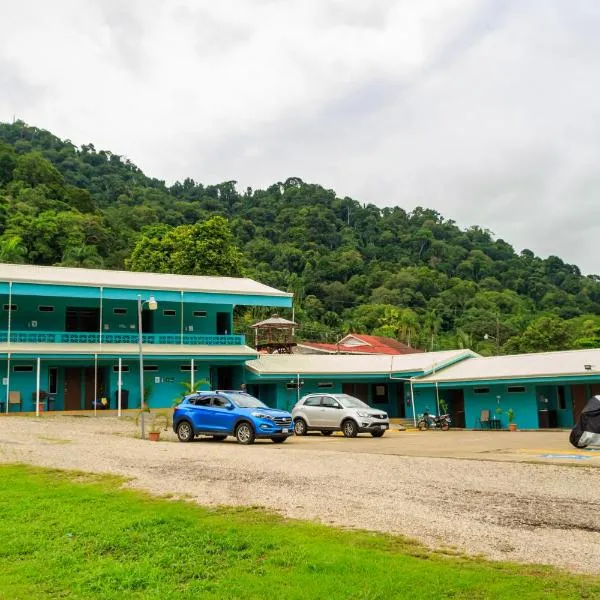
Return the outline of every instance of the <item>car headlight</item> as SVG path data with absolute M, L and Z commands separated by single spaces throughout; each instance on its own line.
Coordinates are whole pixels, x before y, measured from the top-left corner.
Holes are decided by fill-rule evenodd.
M 252 415 L 253 417 L 261 419 L 273 420 L 273 417 L 270 415 L 260 412 L 253 412 Z
M 365 412 L 359 411 L 357 412 L 357 416 L 364 418 L 370 418 L 373 416 L 370 414 Z

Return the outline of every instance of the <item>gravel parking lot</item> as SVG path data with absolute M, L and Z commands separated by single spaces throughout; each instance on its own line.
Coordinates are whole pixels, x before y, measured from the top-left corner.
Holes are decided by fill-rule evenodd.
M 189 444 L 177 443 L 170 432 L 166 441 L 154 443 L 134 438 L 134 422 L 110 417 L 46 416 L 37 420 L 31 417 L 0 417 L 0 462 L 21 462 L 44 466 L 119 474 L 131 478 L 130 486 L 158 494 L 171 494 L 209 505 L 260 505 L 289 517 L 318 520 L 330 524 L 409 535 L 433 547 L 453 547 L 471 554 L 482 554 L 495 559 L 548 564 L 579 572 L 600 573 L 600 453 L 590 453 L 584 461 L 566 442 L 567 433 L 439 432 L 389 432 L 383 439 L 307 436 L 276 445 L 267 440 L 248 447 L 205 439 Z

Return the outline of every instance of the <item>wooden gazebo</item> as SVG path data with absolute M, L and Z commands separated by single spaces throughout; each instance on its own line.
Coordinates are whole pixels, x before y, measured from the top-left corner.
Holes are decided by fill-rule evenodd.
M 255 348 L 260 352 L 284 354 L 292 354 L 292 348 L 297 344 L 293 341 L 294 329 L 299 326 L 295 322 L 282 318 L 277 315 L 273 315 L 272 317 L 251 326 L 255 331 Z

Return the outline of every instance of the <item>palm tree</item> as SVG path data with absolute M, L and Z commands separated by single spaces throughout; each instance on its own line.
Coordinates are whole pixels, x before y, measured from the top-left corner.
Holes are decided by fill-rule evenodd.
M 435 338 L 439 332 L 442 324 L 442 319 L 437 313 L 435 308 L 425 315 L 424 326 L 427 332 L 430 337 L 430 351 L 433 351 L 435 342 Z

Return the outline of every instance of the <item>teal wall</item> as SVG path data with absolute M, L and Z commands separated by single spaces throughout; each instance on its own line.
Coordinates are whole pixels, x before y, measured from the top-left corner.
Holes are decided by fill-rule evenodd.
M 512 408 L 515 414 L 514 421 L 520 429 L 537 429 L 539 425 L 538 411 L 544 409 L 555 410 L 557 414 L 557 426 L 567 428 L 573 426 L 573 410 L 571 382 L 564 383 L 565 397 L 564 409 L 559 407 L 557 387 L 560 383 L 537 384 L 533 382 L 523 383 L 516 382 L 506 383 L 486 383 L 474 382 L 470 383 L 458 383 L 451 386 L 447 384 L 439 387 L 439 397 L 447 400 L 450 396 L 448 389 L 462 389 L 464 394 L 465 418 L 467 428 L 478 428 L 481 410 L 490 410 L 492 418 L 500 418 L 503 429 L 509 425 L 505 410 Z M 436 391 L 434 386 L 422 386 L 415 384 L 415 409 L 417 414 L 423 413 L 426 408 L 431 412 L 436 412 Z M 508 392 L 508 385 L 523 385 L 526 391 L 521 393 Z M 487 394 L 477 394 L 473 391 L 477 388 L 490 388 Z M 587 384 L 587 395 L 591 396 L 591 388 Z M 497 407 L 503 411 L 499 415 L 496 411 Z M 544 402 L 542 398 L 548 398 L 548 403 Z
M 18 306 L 17 310 L 12 312 L 11 323 L 11 330 L 38 331 L 65 331 L 66 307 L 99 308 L 100 304 L 99 299 L 26 296 L 12 296 L 11 304 Z M 228 313 L 230 322 L 233 323 L 233 306 L 226 304 L 210 304 L 183 303 L 183 333 L 192 333 L 214 335 L 217 330 L 217 313 Z M 104 332 L 136 333 L 138 329 L 137 301 L 105 299 L 103 303 L 102 319 Z M 151 311 L 154 333 L 180 333 L 182 324 L 181 317 L 182 306 L 181 302 L 161 302 L 156 311 Z M 8 302 L 8 295 L 0 295 L 0 329 L 8 329 L 8 311 L 3 308 Z M 39 305 L 48 305 L 56 307 L 54 312 L 39 312 Z M 204 317 L 193 317 L 194 311 L 204 311 L 208 314 Z M 114 308 L 123 308 L 128 311 L 124 314 L 114 314 Z M 176 311 L 174 316 L 163 315 L 165 310 Z M 233 333 L 231 325 L 229 334 Z
M 146 358 L 144 362 L 145 366 L 157 366 L 158 370 L 144 372 L 145 389 L 149 392 L 145 402 L 152 408 L 160 408 L 171 407 L 175 398 L 179 397 L 184 390 L 182 382 L 190 382 L 190 372 L 181 370 L 182 365 L 190 366 L 190 361 L 183 358 L 169 361 Z M 21 392 L 22 412 L 35 412 L 35 399 L 32 395 L 36 392 L 36 361 L 12 359 L 10 365 L 10 390 Z M 58 379 L 54 410 L 64 410 L 64 371 L 66 366 L 86 368 L 94 366 L 93 360 L 71 362 L 67 365 L 64 360 L 50 359 L 42 359 L 40 373 L 40 390 L 49 391 L 49 368 L 58 367 Z M 122 390 L 129 391 L 128 408 L 140 408 L 139 376 L 139 362 L 135 359 L 123 359 Z M 118 371 L 118 360 L 103 359 L 98 362 L 98 369 L 105 371 L 105 387 L 104 394 L 108 399 L 112 409 L 117 409 Z M 211 362 L 195 359 L 195 389 L 210 389 L 210 385 L 202 382 L 210 379 Z M 2 379 L 0 387 L 0 401 L 5 402 L 7 395 L 5 380 L 7 373 L 7 362 L 5 358 L 0 365 L 0 371 Z M 235 387 L 239 387 L 243 378 L 243 367 L 238 365 L 231 367 L 235 370 L 233 376 Z M 85 382 L 82 376 L 80 409 L 92 409 L 85 405 Z M 33 367 L 33 372 L 15 372 L 14 367 L 18 365 L 29 365 Z M 18 406 L 11 406 L 10 411 L 19 411 Z
M 248 383 L 253 386 L 252 389 L 259 398 L 269 406 L 291 411 L 299 397 L 312 393 L 342 393 L 343 383 L 367 383 L 369 395 L 368 400 L 369 405 L 387 412 L 392 417 L 396 417 L 398 413 L 398 394 L 401 388 L 402 382 L 391 382 L 385 379 L 379 381 L 375 379 L 353 378 L 348 377 L 343 379 L 322 377 L 318 379 L 300 378 L 301 384 L 300 391 L 296 388 L 288 389 L 287 384 L 296 382 L 296 377 L 288 377 L 284 379 L 267 382 L 253 377 L 248 377 Z M 388 403 L 373 403 L 373 385 L 388 385 Z M 322 387 L 318 384 L 331 384 L 331 387 Z

